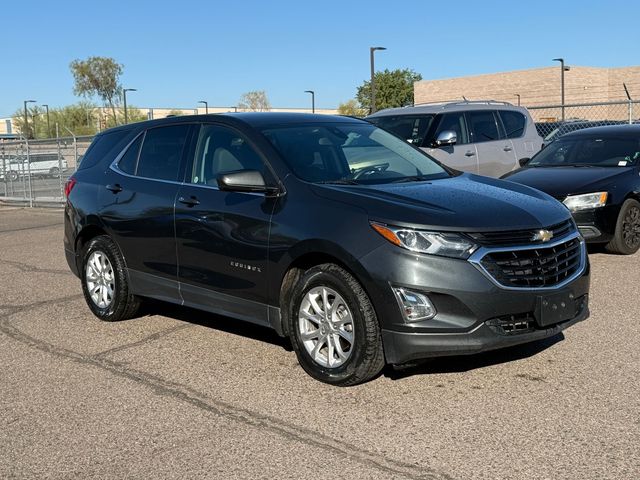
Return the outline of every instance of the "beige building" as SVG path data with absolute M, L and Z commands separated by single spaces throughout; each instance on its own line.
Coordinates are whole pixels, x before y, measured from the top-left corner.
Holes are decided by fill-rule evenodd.
M 557 66 L 437 80 L 425 80 L 414 83 L 414 100 L 416 104 L 454 100 L 462 100 L 463 96 L 470 100 L 489 99 L 504 101 L 529 107 L 556 105 L 561 104 L 561 71 L 559 63 Z M 623 85 L 627 85 L 631 97 L 636 100 L 640 100 L 640 66 L 615 68 L 584 67 L 571 65 L 565 73 L 565 105 L 618 101 L 626 101 L 627 97 Z M 592 108 L 594 117 L 616 119 L 624 119 L 627 114 L 627 107 L 621 106 Z M 535 120 L 556 120 L 558 115 L 553 109 L 533 109 Z M 574 116 L 584 116 L 582 111 Z

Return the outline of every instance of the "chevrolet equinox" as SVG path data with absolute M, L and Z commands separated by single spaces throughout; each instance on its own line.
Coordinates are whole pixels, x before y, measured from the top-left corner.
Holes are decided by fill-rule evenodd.
M 97 135 L 77 171 L 67 182 L 64 244 L 69 267 L 79 277 L 89 309 L 101 320 L 114 321 L 134 317 L 146 297 L 209 311 L 274 329 L 280 335 L 289 337 L 301 366 L 316 379 L 336 385 L 351 385 L 373 379 L 386 364 L 402 364 L 426 357 L 467 354 L 533 341 L 554 335 L 588 316 L 589 267 L 585 246 L 568 209 L 555 199 L 530 187 L 452 170 L 403 140 L 367 122 L 346 117 L 277 113 L 243 113 L 177 117 L 117 127 Z

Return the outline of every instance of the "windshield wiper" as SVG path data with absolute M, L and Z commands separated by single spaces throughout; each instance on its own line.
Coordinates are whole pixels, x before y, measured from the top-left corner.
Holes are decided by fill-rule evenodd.
M 319 181 L 314 183 L 321 184 L 326 184 L 347 185 L 359 185 L 361 184 L 357 181 L 353 179 L 341 178 L 342 179 L 329 180 Z
M 424 181 L 429 180 L 429 176 L 425 175 L 416 175 L 412 176 L 403 177 L 393 180 L 388 183 L 398 183 L 413 182 Z

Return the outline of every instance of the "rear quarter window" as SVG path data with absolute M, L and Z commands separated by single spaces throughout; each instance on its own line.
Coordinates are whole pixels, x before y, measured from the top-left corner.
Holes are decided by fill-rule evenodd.
M 526 118 L 522 113 L 514 111 L 502 110 L 499 112 L 506 134 L 506 138 L 512 139 L 522 137 L 524 134 L 526 122 Z
M 131 134 L 130 130 L 116 130 L 118 131 L 108 132 L 98 135 L 93 141 L 84 155 L 80 164 L 77 168 L 79 170 L 87 169 L 96 165 L 104 159 L 111 161 L 116 157 L 123 145 L 123 140 Z

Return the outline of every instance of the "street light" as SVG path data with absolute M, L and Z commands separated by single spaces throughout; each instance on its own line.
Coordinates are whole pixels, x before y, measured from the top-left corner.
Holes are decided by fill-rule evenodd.
M 196 102 L 199 103 L 203 103 L 205 106 L 205 113 L 208 114 L 208 102 L 203 100 Z
M 124 110 L 124 121 L 126 125 L 128 122 L 127 100 L 127 92 L 130 91 L 134 92 L 138 90 L 137 89 L 131 88 L 127 88 L 123 89 Z
M 374 62 L 374 52 L 378 50 L 383 51 L 381 50 L 386 50 L 386 47 L 370 47 L 370 59 L 371 77 L 370 81 L 371 95 L 371 107 L 370 109 L 371 113 L 375 113 L 376 109 L 375 100 L 375 88 L 374 77 L 375 73 Z
M 46 111 L 47 123 L 47 134 L 48 138 L 51 138 L 50 123 L 49 109 L 49 105 L 48 104 L 44 104 L 41 106 L 45 107 Z
M 312 113 L 315 113 L 315 92 L 312 90 L 308 90 L 304 92 L 307 93 L 311 94 L 312 106 Z
M 517 97 L 518 101 L 518 106 L 522 105 L 521 104 L 521 95 L 516 93 L 515 96 Z
M 552 60 L 560 62 L 561 72 L 561 101 L 562 121 L 566 120 L 565 119 L 565 79 L 564 72 L 570 70 L 570 67 L 565 67 L 564 60 L 563 58 L 556 58 Z
M 22 132 L 25 137 L 28 138 L 28 127 L 29 129 L 28 122 L 28 117 L 27 104 L 30 103 L 36 103 L 36 100 L 26 100 L 22 103 L 24 103 L 24 132 Z

